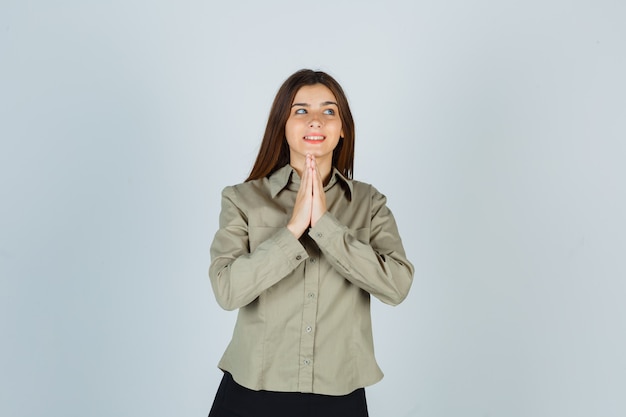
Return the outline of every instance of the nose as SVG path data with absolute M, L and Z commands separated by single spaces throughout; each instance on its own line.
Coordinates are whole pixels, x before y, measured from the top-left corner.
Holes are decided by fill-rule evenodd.
M 318 116 L 314 114 L 311 119 L 309 123 L 309 126 L 312 128 L 318 128 L 322 126 L 321 120 Z

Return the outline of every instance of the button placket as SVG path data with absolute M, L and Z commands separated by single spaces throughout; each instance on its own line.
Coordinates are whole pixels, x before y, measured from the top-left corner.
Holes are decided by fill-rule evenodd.
M 311 392 L 313 388 L 314 353 L 315 333 L 315 327 L 317 312 L 317 294 L 319 283 L 319 262 L 315 261 L 319 258 L 318 250 L 316 245 L 307 245 L 306 249 L 309 254 L 310 259 L 306 266 L 304 275 L 303 312 L 301 324 L 301 332 L 300 351 L 301 365 L 299 375 L 299 390 L 302 392 Z

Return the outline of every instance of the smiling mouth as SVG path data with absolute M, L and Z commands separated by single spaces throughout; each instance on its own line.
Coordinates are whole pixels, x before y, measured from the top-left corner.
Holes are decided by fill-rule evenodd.
M 305 135 L 304 140 L 313 141 L 321 141 L 325 139 L 325 137 L 323 136 L 319 136 L 315 135 L 317 136 L 306 136 Z

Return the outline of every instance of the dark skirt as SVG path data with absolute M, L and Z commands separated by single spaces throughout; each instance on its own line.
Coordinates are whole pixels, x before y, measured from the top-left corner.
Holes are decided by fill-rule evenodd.
M 217 392 L 209 417 L 345 417 L 368 417 L 365 391 L 362 387 L 347 395 L 341 396 L 334 396 L 306 393 L 290 392 L 254 391 L 237 384 L 229 373 L 225 372 Z

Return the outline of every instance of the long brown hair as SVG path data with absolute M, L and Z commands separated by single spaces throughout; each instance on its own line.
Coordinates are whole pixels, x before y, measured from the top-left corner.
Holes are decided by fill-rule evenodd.
M 272 105 L 261 146 L 255 162 L 247 181 L 258 179 L 268 176 L 290 162 L 290 151 L 285 136 L 285 126 L 290 114 L 290 110 L 295 96 L 301 87 L 318 84 L 326 86 L 336 98 L 344 135 L 339 141 L 333 152 L 333 166 L 339 170 L 345 177 L 352 178 L 353 172 L 355 126 L 345 93 L 337 81 L 325 72 L 303 69 L 290 76 L 279 89 Z

